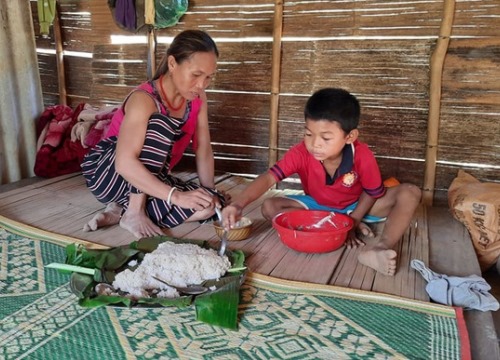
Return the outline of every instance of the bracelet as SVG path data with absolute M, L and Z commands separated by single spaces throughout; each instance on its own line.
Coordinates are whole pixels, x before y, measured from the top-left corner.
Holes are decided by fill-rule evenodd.
M 176 187 L 172 187 L 170 191 L 169 192 L 167 199 L 167 205 L 169 206 L 173 205 L 171 203 L 171 199 L 173 192 L 177 190 L 177 188 Z

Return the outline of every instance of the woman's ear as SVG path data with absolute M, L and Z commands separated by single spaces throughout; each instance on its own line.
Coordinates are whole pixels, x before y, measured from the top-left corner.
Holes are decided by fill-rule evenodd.
M 167 61 L 168 66 L 168 70 L 169 72 L 173 71 L 177 63 L 174 57 L 175 56 L 169 55 Z
M 359 134 L 359 133 L 358 129 L 354 129 L 348 134 L 346 139 L 347 139 L 346 143 L 351 144 L 358 138 Z

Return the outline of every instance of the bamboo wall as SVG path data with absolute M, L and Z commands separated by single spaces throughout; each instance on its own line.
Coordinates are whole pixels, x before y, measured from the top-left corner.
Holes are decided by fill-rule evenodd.
M 190 0 L 188 12 L 175 27 L 158 30 L 156 35 L 170 37 L 187 28 L 199 28 L 207 31 L 217 42 L 220 53 L 217 76 L 209 92 L 209 112 L 217 169 L 239 174 L 258 174 L 269 168 L 270 144 L 275 144 L 278 157 L 291 145 L 301 140 L 303 132 L 303 107 L 308 96 L 317 89 L 328 86 L 343 87 L 357 96 L 362 106 L 361 139 L 369 144 L 377 157 L 384 177 L 395 176 L 401 181 L 415 183 L 424 189 L 424 179 L 429 108 L 430 66 L 431 56 L 436 46 L 443 17 L 444 1 L 317 1 L 229 0 Z M 500 0 L 464 1 L 455 3 L 452 33 L 443 68 L 435 190 L 435 204 L 446 203 L 446 191 L 460 167 L 483 181 L 500 181 L 500 121 L 500 65 Z M 64 50 L 92 54 L 88 57 L 64 56 L 66 100 L 72 107 L 83 101 L 96 106 L 120 102 L 130 89 L 146 79 L 147 44 L 111 45 L 111 35 L 136 35 L 120 29 L 113 21 L 106 0 L 59 0 L 61 34 Z M 56 55 L 40 51 L 38 55 L 45 106 L 60 103 L 56 65 Z M 281 28 L 278 64 L 279 73 L 272 74 L 273 48 L 273 32 Z M 44 39 L 36 35 L 38 49 L 55 49 L 54 36 Z M 278 99 L 276 139 L 270 122 L 272 118 L 271 97 Z M 156 55 L 158 61 L 169 44 L 159 42 Z M 32 2 L 34 29 L 38 32 L 36 2 Z M 274 76 L 279 81 L 273 90 L 271 81 Z

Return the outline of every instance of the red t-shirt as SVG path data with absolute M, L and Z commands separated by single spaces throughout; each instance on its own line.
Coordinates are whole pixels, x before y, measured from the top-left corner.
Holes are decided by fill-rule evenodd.
M 352 144 L 348 144 L 343 148 L 342 161 L 333 179 L 333 184 L 329 185 L 327 179 L 327 173 L 321 162 L 313 157 L 307 150 L 304 142 L 299 143 L 286 152 L 282 159 L 272 166 L 269 171 L 278 182 L 294 174 L 300 177 L 302 187 L 305 193 L 313 198 L 321 205 L 342 209 L 358 201 L 363 191 L 375 198 L 379 198 L 385 194 L 385 189 L 377 162 L 372 152 L 366 144 L 356 141 Z

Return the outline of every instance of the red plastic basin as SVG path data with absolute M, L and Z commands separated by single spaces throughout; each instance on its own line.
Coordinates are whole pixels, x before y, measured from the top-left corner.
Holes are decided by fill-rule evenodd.
M 328 219 L 331 221 L 322 221 L 320 227 L 312 227 L 312 225 L 317 224 L 332 213 L 328 211 L 308 210 L 294 210 L 296 211 L 286 212 L 277 215 L 272 219 L 273 226 L 277 231 L 282 242 L 290 248 L 300 252 L 311 253 L 322 253 L 334 251 L 341 247 L 346 241 L 348 232 L 353 226 L 353 220 L 347 215 L 339 213 L 335 213 Z

